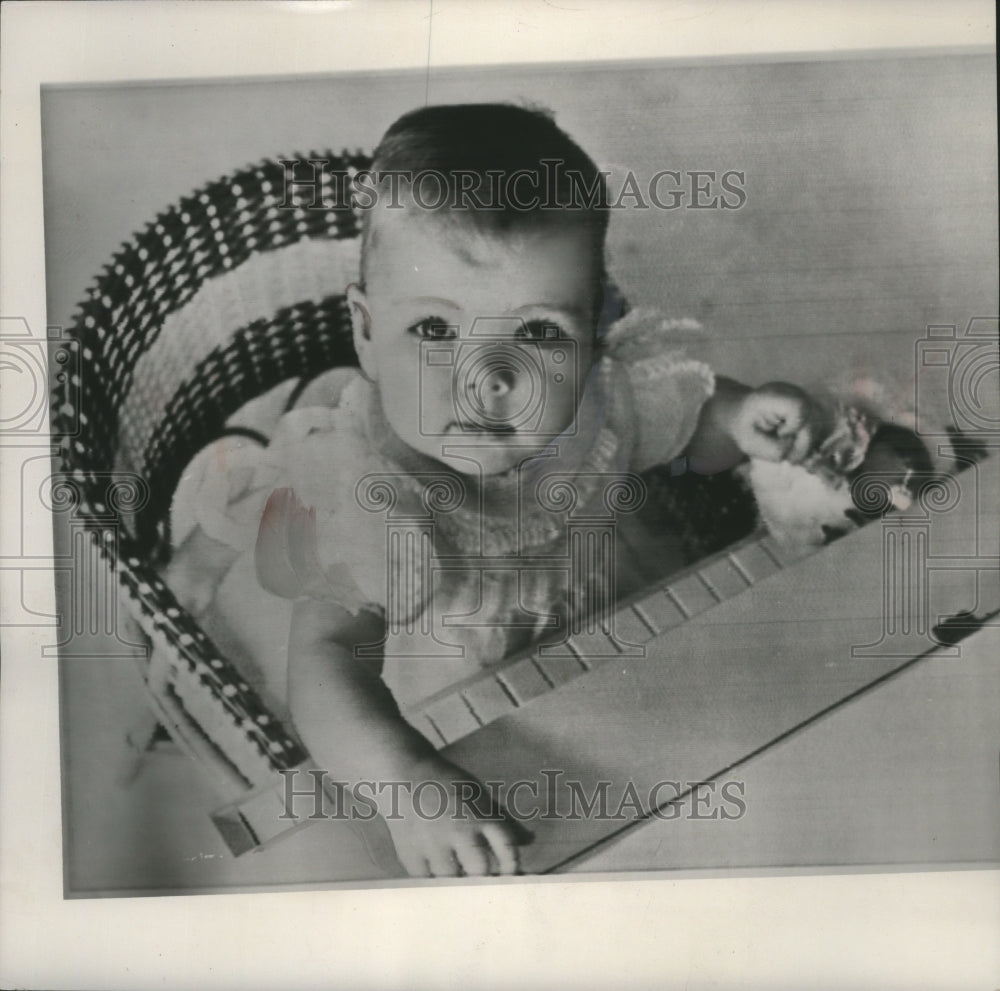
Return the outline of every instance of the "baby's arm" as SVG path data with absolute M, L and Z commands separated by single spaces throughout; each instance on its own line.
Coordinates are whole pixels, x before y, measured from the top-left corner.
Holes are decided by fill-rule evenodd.
M 315 760 L 337 780 L 352 786 L 364 781 L 387 822 L 400 860 L 411 875 L 453 876 L 491 873 L 491 858 L 499 874 L 517 873 L 517 837 L 512 824 L 481 802 L 477 809 L 473 796 L 483 788 L 461 769 L 442 758 L 426 740 L 405 721 L 381 676 L 382 659 L 355 657 L 355 645 L 380 642 L 385 632 L 383 621 L 364 610 L 356 617 L 335 604 L 300 598 L 294 606 L 289 647 L 289 701 L 295 725 Z M 424 780 L 438 782 L 449 797 L 448 806 L 433 818 L 419 814 L 413 802 L 413 787 Z M 443 789 L 436 789 L 427 802 L 429 812 L 436 813 Z
M 696 430 L 687 450 L 688 464 L 698 474 L 711 474 L 731 468 L 747 457 L 776 461 L 801 461 L 830 430 L 827 411 L 799 387 L 783 382 L 772 382 L 755 389 L 719 375 L 714 393 L 704 404 Z

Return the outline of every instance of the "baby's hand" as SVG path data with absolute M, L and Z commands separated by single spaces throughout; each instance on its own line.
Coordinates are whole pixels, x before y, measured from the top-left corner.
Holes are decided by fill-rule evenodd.
M 510 875 L 519 872 L 517 847 L 531 836 L 525 830 L 504 816 L 502 810 L 492 808 L 480 783 L 443 758 L 437 757 L 424 761 L 408 779 L 409 788 L 399 790 L 398 809 L 382 808 L 400 861 L 411 876 L 477 876 L 493 874 Z M 436 784 L 417 789 L 422 781 Z
M 731 437 L 743 453 L 749 457 L 772 461 L 786 460 L 796 462 L 803 460 L 829 428 L 826 410 L 799 387 L 783 382 L 772 382 L 755 389 L 746 395 L 735 412 L 731 426 Z

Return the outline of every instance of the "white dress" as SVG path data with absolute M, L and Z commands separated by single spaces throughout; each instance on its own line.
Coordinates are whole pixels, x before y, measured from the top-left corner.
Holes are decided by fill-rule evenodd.
M 353 372 L 333 405 L 331 389 L 323 405 L 302 405 L 281 416 L 266 447 L 228 436 L 202 451 L 185 473 L 173 505 L 174 540 L 179 543 L 194 523 L 240 553 L 203 625 L 221 648 L 234 656 L 277 712 L 286 713 L 286 644 L 292 600 L 302 595 L 335 602 L 353 613 L 368 609 L 386 618 L 383 676 L 402 710 L 539 639 L 561 639 L 579 612 L 632 591 L 644 578 L 643 554 L 668 553 L 658 535 L 641 533 L 635 514 L 643 495 L 637 472 L 680 456 L 694 432 L 702 406 L 715 387 L 711 370 L 674 349 L 671 323 L 637 310 L 611 326 L 588 378 L 574 425 L 542 455 L 470 489 L 458 483 L 453 472 L 416 471 L 386 454 L 389 435 L 375 387 Z M 612 534 L 613 568 L 598 544 L 580 533 Z

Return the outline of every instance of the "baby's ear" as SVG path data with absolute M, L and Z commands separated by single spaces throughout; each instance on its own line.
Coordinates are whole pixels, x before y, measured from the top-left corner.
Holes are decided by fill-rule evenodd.
M 352 324 L 354 346 L 363 372 L 373 382 L 376 377 L 374 353 L 371 340 L 371 318 L 365 292 L 359 285 L 353 283 L 346 288 L 346 296 Z

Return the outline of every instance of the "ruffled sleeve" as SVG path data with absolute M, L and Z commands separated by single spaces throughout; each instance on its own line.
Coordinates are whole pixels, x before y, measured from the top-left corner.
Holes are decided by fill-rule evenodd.
M 197 525 L 212 539 L 232 548 L 239 556 L 250 555 L 259 586 L 287 600 L 305 596 L 338 604 L 355 615 L 361 609 L 381 611 L 387 598 L 385 517 L 362 508 L 356 494 L 358 480 L 382 467 L 365 434 L 366 384 L 356 375 L 338 394 L 339 406 L 313 405 L 296 408 L 277 419 L 267 446 L 243 436 L 227 436 L 209 445 L 191 462 L 182 479 L 172 505 L 172 538 L 177 547 Z
M 368 448 L 349 392 L 337 410 L 310 408 L 287 414 L 271 443 L 271 459 L 281 463 L 280 484 L 273 487 L 261 512 L 254 550 L 258 580 L 266 590 L 286 598 L 308 597 L 337 603 L 355 615 L 360 609 L 383 610 L 387 596 L 385 520 L 361 506 L 355 492 L 358 480 L 379 467 Z
M 681 455 L 693 436 L 703 405 L 714 393 L 715 379 L 711 369 L 701 361 L 689 358 L 677 344 L 680 334 L 701 329 L 694 320 L 667 320 L 651 310 L 636 309 L 610 327 L 605 343 L 605 352 L 625 371 L 632 395 L 633 427 L 631 466 L 635 471 L 642 471 L 654 465 L 668 463 Z

